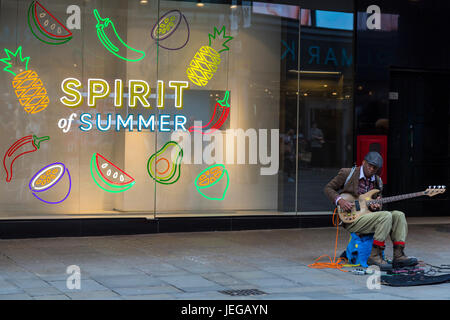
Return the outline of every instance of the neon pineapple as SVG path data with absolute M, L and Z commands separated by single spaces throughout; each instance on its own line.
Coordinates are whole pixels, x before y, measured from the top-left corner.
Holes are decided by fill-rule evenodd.
M 15 94 L 21 106 L 23 106 L 25 111 L 30 114 L 37 113 L 44 110 L 49 105 L 49 99 L 45 88 L 41 80 L 35 71 L 27 69 L 30 57 L 22 58 L 22 47 L 20 47 L 14 52 L 4 48 L 7 57 L 0 60 L 7 65 L 3 70 L 14 75 L 12 82 Z M 17 59 L 18 63 L 24 63 L 24 70 L 17 74 L 13 71 L 9 69 L 15 64 L 13 58 Z
M 187 70 L 186 73 L 191 82 L 198 86 L 203 86 L 207 85 L 209 81 L 215 74 L 221 62 L 221 57 L 220 53 L 229 50 L 229 48 L 226 44 L 233 39 L 233 37 L 225 35 L 225 26 L 223 26 L 219 32 L 215 26 L 214 29 L 214 33 L 209 35 L 209 42 L 208 46 L 203 46 L 195 53 L 194 57 L 191 61 Z M 215 49 L 219 41 L 221 45 L 221 49 Z

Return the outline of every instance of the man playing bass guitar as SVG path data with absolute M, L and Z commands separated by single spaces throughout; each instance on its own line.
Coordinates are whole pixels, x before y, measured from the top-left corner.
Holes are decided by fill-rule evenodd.
M 404 253 L 405 244 L 408 228 L 404 213 L 400 211 L 381 211 L 381 204 L 375 203 L 369 206 L 371 212 L 361 216 L 351 223 L 344 223 L 344 228 L 352 233 L 363 234 L 374 234 L 373 247 L 368 261 L 368 265 L 375 265 L 379 267 L 381 271 L 387 271 L 393 268 L 398 268 L 416 265 L 418 262 L 416 258 L 406 256 Z M 349 176 L 352 170 L 349 168 L 342 168 L 337 175 L 325 186 L 324 191 L 327 197 L 337 206 L 346 211 L 350 211 L 354 204 L 340 197 L 339 191 L 351 194 L 356 197 L 369 191 L 375 188 L 381 191 L 383 186 L 381 179 L 376 173 L 382 168 L 383 160 L 381 156 L 378 152 L 372 151 L 367 154 L 364 159 L 362 165 L 353 170 L 352 176 Z M 383 258 L 383 254 L 385 247 L 385 241 L 390 234 L 394 248 L 392 265 L 388 264 Z

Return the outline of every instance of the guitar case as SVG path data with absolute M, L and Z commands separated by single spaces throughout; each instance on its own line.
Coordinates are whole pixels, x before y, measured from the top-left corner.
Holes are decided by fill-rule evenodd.
M 450 282 L 450 274 L 435 275 L 433 276 L 422 274 L 410 274 L 406 275 L 381 275 L 381 284 L 397 287 L 411 286 L 428 285 L 438 284 L 448 282 Z

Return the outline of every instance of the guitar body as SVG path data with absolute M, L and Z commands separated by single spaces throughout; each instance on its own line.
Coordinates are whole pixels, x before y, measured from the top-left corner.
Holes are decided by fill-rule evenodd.
M 351 212 L 343 211 L 338 205 L 338 213 L 341 220 L 345 223 L 352 223 L 361 216 L 373 212 L 368 209 L 367 201 L 373 200 L 373 198 L 381 191 L 377 189 L 373 189 L 368 192 L 359 196 L 360 197 L 356 198 L 350 194 L 346 193 L 342 193 L 340 196 L 345 200 L 351 203 L 353 203 L 353 207 Z

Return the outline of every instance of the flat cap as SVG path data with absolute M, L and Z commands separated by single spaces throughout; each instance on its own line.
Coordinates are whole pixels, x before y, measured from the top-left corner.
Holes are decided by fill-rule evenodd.
M 369 163 L 377 167 L 377 168 L 381 168 L 383 165 L 383 159 L 381 155 L 377 152 L 376 151 L 372 151 L 368 153 L 367 154 L 364 159 L 365 160 Z

